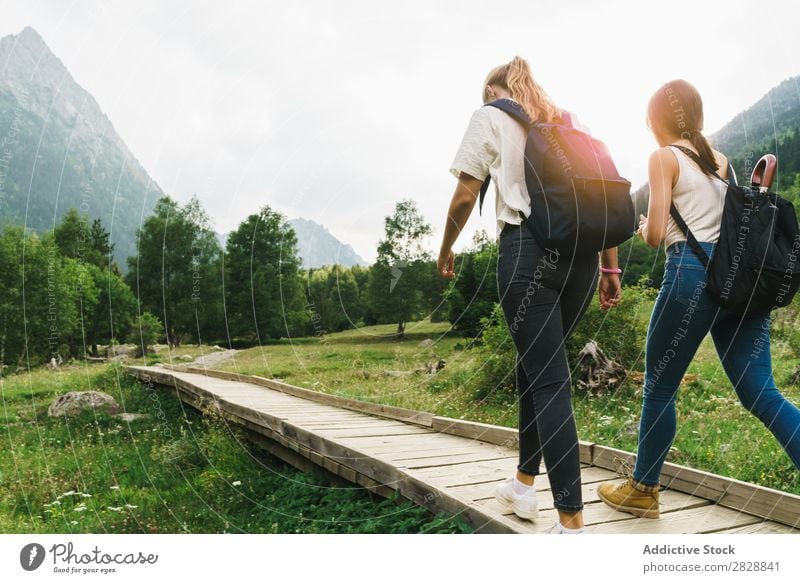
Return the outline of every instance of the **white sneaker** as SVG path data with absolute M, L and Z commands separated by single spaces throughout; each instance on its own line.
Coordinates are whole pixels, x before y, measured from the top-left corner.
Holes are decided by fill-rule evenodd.
M 582 528 L 576 532 L 566 532 L 560 522 L 556 522 L 552 527 L 544 532 L 544 534 L 587 534 L 586 528 Z
M 518 517 L 529 520 L 532 520 L 538 517 L 538 503 L 535 488 L 531 487 L 525 494 L 521 495 L 517 494 L 514 490 L 513 484 L 515 477 L 513 476 L 506 479 L 496 487 L 494 495 L 497 500 L 506 505 L 511 507 L 513 511 Z

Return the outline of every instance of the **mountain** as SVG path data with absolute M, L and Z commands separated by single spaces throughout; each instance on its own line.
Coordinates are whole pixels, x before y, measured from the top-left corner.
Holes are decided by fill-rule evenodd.
M 297 236 L 299 254 L 302 259 L 304 268 L 314 268 L 326 265 L 340 264 L 347 267 L 355 265 L 368 265 L 365 261 L 356 253 L 350 245 L 342 243 L 337 239 L 323 226 L 311 220 L 300 218 L 296 218 L 287 221 L 293 228 Z
M 761 156 L 767 153 L 777 154 L 778 160 L 778 179 L 772 188 L 785 196 L 787 188 L 794 184 L 800 171 L 800 75 L 784 81 L 772 89 L 754 104 L 736 116 L 718 131 L 708 137 L 713 147 L 726 155 L 733 165 L 740 184 L 748 183 L 754 165 Z M 633 193 L 637 217 L 639 213 L 646 214 L 649 194 L 649 185 L 645 184 Z
M 800 75 L 786 80 L 772 89 L 753 105 L 738 115 L 721 129 L 711 136 L 710 140 L 716 149 L 724 153 L 732 162 L 741 182 L 744 177 L 748 178 L 754 164 L 763 154 L 770 153 L 776 154 L 778 158 L 779 180 L 778 188 L 784 187 L 793 182 L 793 176 L 800 171 Z
M 136 233 L 141 217 L 149 215 L 162 192 L 127 147 L 93 97 L 79 85 L 34 29 L 27 27 L 18 34 L 0 38 L 0 187 L 0 225 L 9 223 L 22 224 L 36 231 L 49 230 L 71 206 L 77 208 L 91 220 L 99 217 L 115 245 L 115 260 L 124 268 L 126 256 L 136 254 Z

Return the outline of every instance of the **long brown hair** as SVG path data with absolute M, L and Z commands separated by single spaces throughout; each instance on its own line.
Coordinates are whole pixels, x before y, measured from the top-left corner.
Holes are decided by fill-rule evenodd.
M 700 158 L 716 171 L 719 167 L 708 141 L 702 133 L 704 116 L 702 100 L 699 93 L 695 87 L 686 81 L 681 79 L 668 82 L 661 86 L 653 95 L 648 104 L 647 113 L 648 123 L 668 134 L 689 140 L 697 151 Z M 711 174 L 707 168 L 701 166 L 701 170 L 706 174 Z
M 519 103 L 532 120 L 544 122 L 554 122 L 560 117 L 560 111 L 544 90 L 534 79 L 527 61 L 516 55 L 509 63 L 494 68 L 487 76 L 483 86 L 483 103 L 488 102 L 487 85 L 496 85 L 508 91 L 513 99 Z

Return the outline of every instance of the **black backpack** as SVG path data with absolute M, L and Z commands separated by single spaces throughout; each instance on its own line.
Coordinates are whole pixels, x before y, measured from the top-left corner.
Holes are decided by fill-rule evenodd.
M 499 108 L 525 124 L 528 128 L 525 150 L 525 181 L 531 204 L 531 215 L 524 220 L 541 246 L 556 249 L 565 256 L 586 255 L 616 246 L 633 236 L 637 227 L 633 204 L 630 193 L 630 182 L 620 176 L 605 145 L 588 134 L 573 127 L 568 112 L 562 113 L 562 123 L 533 122 L 518 103 L 509 99 L 499 99 L 485 105 Z M 488 176 L 480 191 L 479 213 L 490 181 Z
M 800 229 L 795 211 L 791 202 L 771 192 L 762 192 L 759 187 L 737 186 L 732 168 L 729 163 L 729 176 L 734 180 L 724 181 L 714 169 L 690 149 L 673 144 L 697 164 L 727 184 L 719 238 L 710 260 L 672 203 L 669 213 L 686 237 L 688 244 L 706 268 L 708 276 L 706 291 L 717 304 L 738 315 L 764 316 L 773 309 L 789 305 L 800 286 Z

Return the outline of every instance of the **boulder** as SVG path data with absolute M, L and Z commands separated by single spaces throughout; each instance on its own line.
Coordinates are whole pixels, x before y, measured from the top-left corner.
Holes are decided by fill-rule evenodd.
M 119 408 L 114 398 L 106 393 L 95 391 L 71 391 L 57 397 L 51 404 L 48 410 L 48 416 L 53 417 L 59 417 L 63 415 L 75 415 L 86 409 L 94 409 L 100 412 L 106 412 L 110 414 L 116 414 Z
M 432 347 L 435 343 L 432 339 L 428 338 L 426 338 L 419 343 L 419 346 L 423 348 L 427 348 Z
M 134 357 L 138 347 L 136 344 L 115 344 L 107 347 L 106 352 L 106 356 L 111 357 L 121 356 L 125 356 Z

